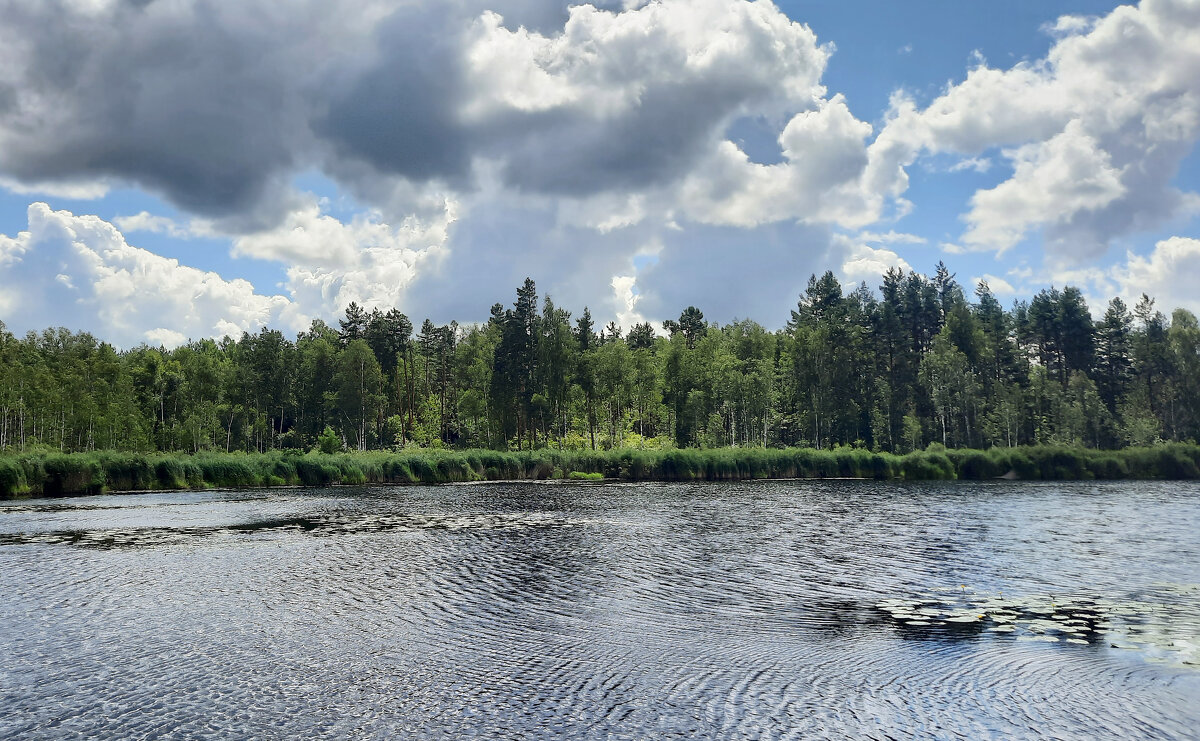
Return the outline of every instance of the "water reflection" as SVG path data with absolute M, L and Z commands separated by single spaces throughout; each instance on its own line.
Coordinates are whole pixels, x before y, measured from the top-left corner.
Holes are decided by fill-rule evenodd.
M 872 482 L 758 482 L 716 485 L 507 485 L 151 495 L 17 503 L 0 507 L 0 694 L 0 737 L 132 736 L 606 738 L 1189 737 L 1200 722 L 1200 672 L 1192 664 L 1199 627 L 1200 490 L 1173 484 L 981 485 L 895 485 Z

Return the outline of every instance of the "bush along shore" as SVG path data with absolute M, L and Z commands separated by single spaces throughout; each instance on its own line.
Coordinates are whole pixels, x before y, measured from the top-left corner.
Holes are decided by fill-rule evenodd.
M 1200 479 L 1200 445 L 1173 443 L 1108 451 L 1078 448 L 1042 446 L 981 450 L 932 448 L 901 455 L 849 448 L 831 450 L 742 448 L 713 449 L 501 452 L 488 450 L 327 453 L 288 451 L 262 453 L 141 454 L 110 451 L 66 454 L 34 452 L 0 456 L 0 498 L 79 495 L 146 490 L 378 484 L 431 484 L 493 480 L 616 479 L 635 481 L 721 481 L 780 478 L 860 478 L 884 480 L 936 480 L 1009 478 L 1027 480 L 1144 479 Z

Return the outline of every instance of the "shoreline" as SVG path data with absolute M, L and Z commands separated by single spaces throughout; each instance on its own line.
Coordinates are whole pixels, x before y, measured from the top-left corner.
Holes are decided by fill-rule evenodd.
M 389 485 L 531 481 L 592 482 L 790 480 L 1053 480 L 1200 479 L 1200 445 L 1169 443 L 1149 447 L 1109 450 L 1043 446 L 981 450 L 931 448 L 899 455 L 854 448 L 828 450 L 747 448 L 584 451 L 405 450 L 331 453 L 276 451 L 261 453 L 135 453 L 112 451 L 78 453 L 32 452 L 0 455 L 0 499 L 192 490 L 272 488 L 375 484 Z

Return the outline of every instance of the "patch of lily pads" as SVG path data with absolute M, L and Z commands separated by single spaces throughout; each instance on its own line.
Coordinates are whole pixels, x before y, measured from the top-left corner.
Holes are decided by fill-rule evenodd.
M 1141 652 L 1148 660 L 1200 668 L 1200 585 L 1157 584 L 1152 587 L 1120 599 L 1088 594 L 1035 594 L 1016 596 L 978 593 L 966 587 L 936 589 L 913 597 L 883 599 L 875 605 L 898 629 L 952 635 L 971 634 L 1005 636 L 1021 641 L 1097 647 Z

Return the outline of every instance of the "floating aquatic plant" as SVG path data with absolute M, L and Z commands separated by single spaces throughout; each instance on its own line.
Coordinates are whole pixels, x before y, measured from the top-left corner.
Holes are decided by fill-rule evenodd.
M 978 594 L 965 587 L 939 589 L 909 598 L 889 598 L 876 603 L 875 608 L 888 615 L 895 624 L 905 630 L 924 629 L 961 634 L 963 629 L 977 628 L 974 632 L 1012 636 L 1021 641 L 1056 643 L 1140 651 L 1150 660 L 1200 668 L 1200 585 L 1156 584 L 1147 590 L 1123 599 L 1081 594 L 1069 595 L 1034 594 L 1014 597 Z

